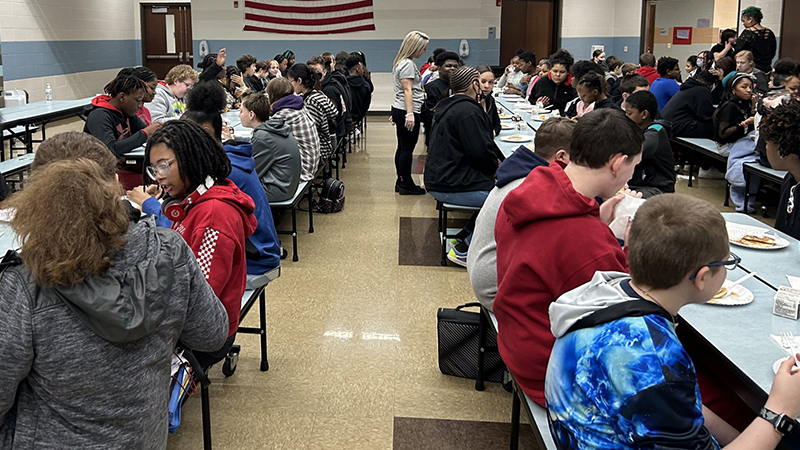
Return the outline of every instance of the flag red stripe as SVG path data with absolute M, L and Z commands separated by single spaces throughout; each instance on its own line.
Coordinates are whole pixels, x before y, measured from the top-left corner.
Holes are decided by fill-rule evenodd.
M 271 24 L 306 26 L 317 26 L 339 24 L 369 19 L 373 19 L 373 12 L 364 13 L 346 16 L 321 19 L 301 19 L 291 18 L 273 17 L 247 13 L 245 19 Z
M 361 31 L 374 31 L 375 29 L 374 23 L 367 25 L 363 25 L 354 27 L 333 29 L 331 30 L 321 30 L 317 31 L 313 30 L 288 30 L 275 28 L 261 27 L 250 25 L 244 25 L 244 31 L 255 31 L 272 33 L 283 34 L 308 35 L 334 34 Z
M 336 5 L 313 7 L 303 7 L 287 6 L 273 5 L 250 1 L 245 1 L 245 7 L 266 11 L 288 13 L 304 13 L 308 14 L 332 12 L 343 11 L 373 6 L 372 0 L 363 0 L 361 1 Z

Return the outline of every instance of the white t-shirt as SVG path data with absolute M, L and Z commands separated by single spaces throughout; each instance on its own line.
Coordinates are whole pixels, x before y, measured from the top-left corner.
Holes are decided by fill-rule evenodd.
M 419 113 L 424 102 L 424 95 L 421 86 L 421 75 L 414 62 L 410 59 L 403 59 L 393 68 L 393 76 L 395 96 L 395 100 L 391 107 L 406 111 L 405 96 L 403 86 L 401 82 L 402 79 L 412 79 L 413 112 Z

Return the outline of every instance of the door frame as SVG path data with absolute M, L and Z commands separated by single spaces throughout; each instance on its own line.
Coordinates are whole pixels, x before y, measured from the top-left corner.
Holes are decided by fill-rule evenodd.
M 144 66 L 146 62 L 146 50 L 145 27 L 145 8 L 156 6 L 191 6 L 191 0 L 168 0 L 164 1 L 154 0 L 139 0 L 140 30 L 139 30 L 141 38 L 141 58 L 140 65 Z M 193 53 L 193 41 L 189 43 Z

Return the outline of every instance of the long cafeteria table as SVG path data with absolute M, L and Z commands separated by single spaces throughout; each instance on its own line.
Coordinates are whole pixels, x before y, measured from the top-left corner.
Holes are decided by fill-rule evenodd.
M 27 153 L 33 152 L 33 143 L 30 125 L 40 124 L 43 140 L 45 136 L 45 126 L 50 122 L 74 116 L 83 117 L 84 110 L 90 105 L 93 97 L 74 100 L 61 100 L 43 101 L 0 108 L 0 131 L 9 130 L 17 126 L 24 126 L 24 136 L 18 136 L 12 133 L 12 137 L 20 138 L 25 141 Z M 2 152 L 0 152 L 0 161 L 3 157 Z

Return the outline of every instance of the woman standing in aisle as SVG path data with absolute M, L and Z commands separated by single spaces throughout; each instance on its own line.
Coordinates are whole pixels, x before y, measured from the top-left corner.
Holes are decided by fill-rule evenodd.
M 426 34 L 418 31 L 411 31 L 405 37 L 394 62 L 393 75 L 395 99 L 392 105 L 392 120 L 395 125 L 398 143 L 395 158 L 397 177 L 395 191 L 403 195 L 421 195 L 425 193 L 424 189 L 416 185 L 411 177 L 411 171 L 413 152 L 418 140 L 419 135 L 421 107 L 424 101 L 424 96 L 421 86 L 421 75 L 413 59 L 419 58 L 426 52 L 429 38 Z

